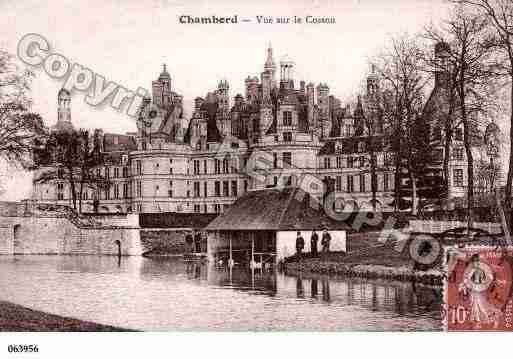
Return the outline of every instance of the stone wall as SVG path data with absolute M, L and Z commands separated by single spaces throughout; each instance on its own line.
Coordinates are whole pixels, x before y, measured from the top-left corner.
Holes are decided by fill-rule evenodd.
M 185 254 L 188 250 L 185 241 L 185 230 L 175 230 L 171 229 L 169 230 L 141 230 L 141 243 L 144 253 L 158 255 L 171 254 L 169 255 L 180 254 Z
M 128 227 L 93 225 L 85 225 L 79 220 L 54 211 L 50 211 L 43 213 L 35 213 L 15 211 L 12 204 L 7 205 L 0 203 L 4 210 L 0 210 L 0 254 L 48 254 L 117 255 L 119 248 L 122 255 L 141 255 L 142 251 L 138 227 Z

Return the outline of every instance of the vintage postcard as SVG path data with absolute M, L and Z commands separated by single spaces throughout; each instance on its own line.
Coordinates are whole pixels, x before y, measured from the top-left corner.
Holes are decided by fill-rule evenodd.
M 0 332 L 355 332 L 512 331 L 512 203 L 513 3 L 509 0 L 363 0 L 237 1 L 111 0 L 66 1 L 2 0 L 0 4 Z M 9 342 L 8 354 L 37 354 L 37 342 Z

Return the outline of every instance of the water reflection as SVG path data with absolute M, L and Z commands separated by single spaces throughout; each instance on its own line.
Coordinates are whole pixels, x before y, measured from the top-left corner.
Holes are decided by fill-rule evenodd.
M 157 258 L 74 256 L 24 256 L 20 257 L 0 257 L 0 298 L 49 312 L 128 328 L 148 330 L 379 330 L 416 330 L 441 329 L 440 313 L 441 289 L 397 282 L 304 275 L 292 276 L 259 269 L 216 267 L 197 261 L 184 261 L 178 258 Z

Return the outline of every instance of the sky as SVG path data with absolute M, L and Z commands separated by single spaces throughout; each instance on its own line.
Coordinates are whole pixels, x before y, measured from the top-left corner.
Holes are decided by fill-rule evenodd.
M 141 87 L 151 90 L 151 81 L 157 78 L 165 62 L 172 79 L 173 90 L 183 95 L 188 112 L 194 98 L 214 89 L 220 79 L 227 79 L 230 85 L 230 97 L 244 92 L 244 79 L 249 75 L 258 77 L 263 70 L 268 43 L 272 44 L 276 63 L 286 55 L 295 62 L 294 77 L 297 85 L 300 80 L 328 83 L 331 93 L 346 103 L 357 94 L 363 78 L 369 72 L 367 59 L 384 46 L 392 35 L 405 32 L 415 33 L 431 22 L 436 22 L 447 14 L 447 4 L 442 0 L 301 0 L 296 1 L 264 0 L 245 2 L 233 0 L 212 1 L 196 0 L 93 0 L 85 1 L 63 0 L 44 1 L 34 0 L 0 0 L 0 48 L 15 54 L 18 42 L 27 33 L 38 33 L 48 40 L 52 51 L 65 56 L 72 63 L 78 63 L 131 90 Z M 99 108 L 93 107 L 84 102 L 85 92 L 72 93 L 71 109 L 73 125 L 78 128 L 103 128 L 105 132 L 123 133 L 136 130 L 135 122 L 125 113 L 104 106 Z M 62 87 L 64 81 L 51 78 L 39 67 L 30 67 L 36 74 L 32 89 L 33 111 L 40 113 L 49 126 L 56 122 L 58 90 Z M 19 199 L 27 195 L 30 176 L 20 176 L 0 165 L 0 180 L 7 189 L 2 199 Z M 336 24 L 258 24 L 255 19 L 258 15 L 276 17 L 335 17 Z M 180 15 L 201 16 L 236 16 L 252 21 L 235 24 L 181 24 L 178 20 Z

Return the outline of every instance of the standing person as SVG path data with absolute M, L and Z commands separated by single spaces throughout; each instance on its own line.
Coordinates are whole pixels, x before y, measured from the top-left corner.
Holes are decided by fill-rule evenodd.
M 197 253 L 201 253 L 201 234 L 200 232 L 196 232 L 195 237 L 194 235 L 195 251 Z
M 318 241 L 318 236 L 315 230 L 312 231 L 311 240 L 311 253 L 312 257 L 317 257 L 318 253 L 317 247 Z
M 192 232 L 187 232 L 185 236 L 186 250 L 187 253 L 192 253 L 193 251 L 193 237 L 191 233 Z
M 301 254 L 303 249 L 304 249 L 304 245 L 305 243 L 300 231 L 297 232 L 296 245 L 296 249 L 298 258 L 301 258 Z
M 327 230 L 328 229 L 324 229 L 321 242 L 322 246 L 322 252 L 325 254 L 329 253 L 330 248 L 331 236 Z

